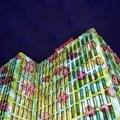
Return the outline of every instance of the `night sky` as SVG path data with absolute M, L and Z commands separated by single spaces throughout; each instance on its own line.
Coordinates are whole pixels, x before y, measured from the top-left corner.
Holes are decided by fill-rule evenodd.
M 120 0 L 0 0 L 0 66 L 6 63 L 9 59 L 14 57 L 17 53 L 21 51 L 31 58 L 37 62 L 39 62 L 45 59 L 51 55 L 54 51 L 54 49 L 58 47 L 68 39 L 73 36 L 77 36 L 81 34 L 93 26 L 96 30 L 120 57 L 120 38 L 119 40 L 120 32 Z

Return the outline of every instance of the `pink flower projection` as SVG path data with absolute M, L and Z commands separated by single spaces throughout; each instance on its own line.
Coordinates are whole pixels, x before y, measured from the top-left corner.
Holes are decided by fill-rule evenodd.
M 108 105 L 107 104 L 103 104 L 105 105 L 102 105 L 100 109 L 104 112 L 109 112 L 109 110 L 110 110 Z
M 77 75 L 79 80 L 80 80 L 84 79 L 87 74 L 85 72 L 81 71 L 77 71 Z
M 70 72 L 68 67 L 63 66 L 62 67 L 58 67 L 56 70 L 55 68 L 54 75 L 64 76 L 62 77 L 67 77 L 69 75 L 69 71 Z
M 6 66 L 2 66 L 0 69 L 0 73 L 6 73 L 8 69 Z
M 13 76 L 6 76 L 6 78 L 0 80 L 0 84 L 5 85 L 6 85 L 12 82 L 13 80 Z
M 113 97 L 115 96 L 115 92 L 114 88 L 110 87 L 107 89 L 108 96 L 109 95 Z
M 23 82 L 21 85 L 22 90 L 24 91 L 25 95 L 30 96 L 34 94 L 36 90 L 35 85 L 33 83 L 26 81 L 28 82 Z
M 10 105 L 6 102 L 1 102 L 0 105 L 0 110 L 8 112 L 11 112 L 12 110 L 12 106 Z
M 91 106 L 88 105 L 85 109 L 85 115 L 91 117 L 95 115 L 95 108 Z
M 42 79 L 43 81 L 44 82 L 49 82 L 50 78 L 50 76 L 46 76 Z
M 117 76 L 113 75 L 112 76 L 112 80 L 114 84 L 119 85 L 120 85 L 120 81 Z
M 68 94 L 64 92 L 60 94 L 59 93 L 58 101 L 62 103 L 63 101 L 63 103 L 67 102 L 68 96 Z
M 104 52 L 108 52 L 113 53 L 113 51 L 110 47 L 109 45 L 101 45 L 101 49 L 102 48 Z
M 78 53 L 76 52 L 72 53 L 70 53 L 67 58 L 68 59 L 72 59 L 77 57 L 78 55 Z
M 48 112 L 43 112 L 43 114 L 40 120 L 48 120 L 49 119 L 49 115 Z
M 53 60 L 54 60 L 58 57 L 57 53 L 55 53 L 49 57 L 48 60 L 49 62 L 53 62 Z
M 28 72 L 33 73 L 36 69 L 36 63 L 32 61 L 26 61 L 26 63 L 24 67 L 25 72 Z
M 113 54 L 113 56 L 115 60 L 117 63 L 118 65 L 120 63 L 120 59 L 113 51 L 110 47 L 111 46 L 106 45 L 102 46 L 104 45 L 101 46 L 104 52 L 114 53 Z
M 89 41 L 87 44 L 88 49 L 92 49 L 96 47 L 96 43 L 93 41 Z
M 117 64 L 120 64 L 120 59 L 114 52 L 113 56 Z

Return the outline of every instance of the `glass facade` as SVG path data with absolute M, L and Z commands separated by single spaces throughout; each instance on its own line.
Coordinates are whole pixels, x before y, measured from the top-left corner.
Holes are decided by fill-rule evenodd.
M 64 45 L 48 58 L 39 64 L 36 63 L 22 53 L 19 53 L 16 57 L 12 59 L 0 69 L 0 119 L 3 120 L 119 120 L 120 118 L 120 93 L 120 61 L 118 57 L 98 34 L 94 30 L 90 30 L 90 31 L 83 34 L 79 37 L 73 40 L 69 43 Z

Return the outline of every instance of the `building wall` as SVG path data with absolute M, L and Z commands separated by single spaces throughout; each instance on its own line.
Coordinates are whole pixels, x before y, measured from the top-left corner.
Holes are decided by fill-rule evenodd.
M 120 73 L 120 61 L 116 54 L 112 50 L 100 36 L 96 32 L 93 28 L 75 39 L 71 38 L 68 42 L 56 49 L 56 52 L 47 59 L 39 64 L 36 63 L 22 53 L 20 53 L 14 58 L 10 60 L 7 64 L 2 67 L 7 67 L 7 70 L 1 68 L 0 77 L 0 88 L 1 92 L 0 97 L 0 118 L 6 120 L 119 120 L 120 118 L 119 112 L 120 112 L 119 106 L 120 98 L 119 90 L 120 78 L 119 71 Z M 5 82 L 2 80 L 6 80 L 7 76 L 12 76 L 9 81 Z

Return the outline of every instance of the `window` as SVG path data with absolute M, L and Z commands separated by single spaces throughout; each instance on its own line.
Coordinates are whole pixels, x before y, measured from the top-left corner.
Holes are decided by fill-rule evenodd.
M 76 73 L 77 72 L 73 71 L 72 72 L 73 79 L 77 78 L 76 77 Z
M 98 54 L 97 50 L 98 49 L 94 48 L 93 49 L 94 56 L 97 56 Z
M 75 92 L 75 101 L 78 102 L 79 101 L 78 92 Z
M 98 96 L 100 101 L 100 105 L 103 105 L 104 103 L 102 94 L 99 94 Z
M 88 59 L 87 54 L 84 54 L 85 63 L 86 61 L 87 63 Z
M 94 94 L 95 92 L 94 85 L 92 84 L 94 83 L 90 84 L 91 93 Z
M 78 82 L 79 88 L 82 87 L 82 81 L 79 80 Z
M 80 63 L 83 64 L 83 57 L 81 55 L 80 59 Z
M 74 106 L 72 106 L 71 109 L 71 117 L 74 118 L 75 117 L 75 113 Z
M 100 118 L 100 114 L 99 111 L 96 111 L 96 116 L 97 120 L 98 120 L 102 119 Z
M 85 102 L 83 102 L 85 101 L 81 102 L 82 110 L 83 115 L 85 112 Z
M 96 64 L 95 60 L 91 60 L 90 63 L 91 61 L 91 65 L 92 69 L 95 68 L 95 64 Z
M 79 49 L 80 45 L 80 42 L 78 40 L 77 42 L 77 46 Z
M 93 72 L 95 80 L 99 78 L 98 77 L 96 70 L 93 70 Z
M 110 109 L 110 113 L 112 120 L 115 120 L 116 119 L 113 107 L 112 106 L 111 104 Z
M 94 96 L 93 98 L 93 102 L 95 107 L 98 107 L 97 98 L 97 96 Z
M 90 32 L 89 37 L 91 41 L 93 38 L 93 36 Z
M 80 90 L 80 96 L 81 100 L 84 99 L 84 93 L 82 87 Z
M 85 46 L 83 46 L 82 51 L 83 49 L 83 54 L 87 53 L 85 52 L 87 51 Z
M 74 90 L 78 89 L 77 88 L 77 83 L 78 82 L 74 81 Z
M 75 52 L 76 48 L 77 50 L 76 44 L 76 42 L 73 46 Z
M 96 83 L 97 90 L 100 91 L 101 90 L 100 85 L 98 80 Z
M 78 52 L 79 56 L 81 56 L 81 49 L 79 47 Z
M 80 108 L 79 104 L 76 104 L 76 106 L 77 116 L 81 115 L 80 114 Z
M 70 53 L 72 53 L 72 47 L 70 47 Z
M 107 87 L 106 82 L 104 78 L 101 79 L 103 87 L 104 88 L 106 88 Z
M 70 98 L 70 103 L 72 106 L 73 102 L 73 95 L 71 93 Z
M 72 62 L 71 65 L 72 65 L 72 69 L 76 68 L 75 67 L 74 62 Z
M 88 36 L 86 34 L 85 38 L 86 44 L 88 41 Z
M 98 68 L 100 76 L 103 76 L 103 71 L 101 67 Z
M 85 88 L 86 97 L 90 96 L 89 95 L 89 90 L 87 85 Z
M 92 77 L 91 73 L 88 73 L 88 77 L 90 82 L 92 81 Z
M 81 44 L 84 45 L 85 43 L 84 44 L 84 39 L 81 39 Z
M 86 68 L 88 72 L 90 69 L 90 64 L 89 63 L 90 62 L 86 63 Z
M 90 59 L 93 58 L 92 51 L 90 51 L 88 52 Z
M 80 66 L 79 65 L 79 60 L 77 58 L 75 62 L 76 62 L 76 67 Z

